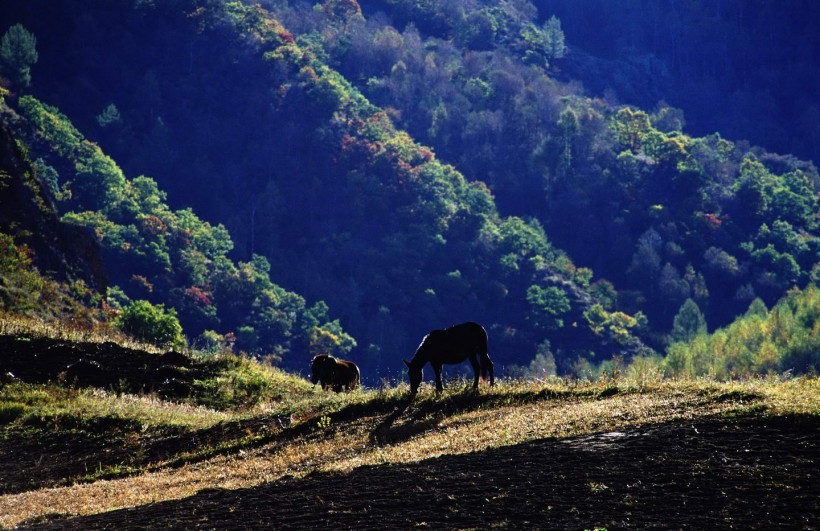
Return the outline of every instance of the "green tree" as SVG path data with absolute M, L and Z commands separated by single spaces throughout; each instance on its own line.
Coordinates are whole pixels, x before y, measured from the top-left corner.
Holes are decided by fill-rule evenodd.
M 746 312 L 745 316 L 754 316 L 764 318 L 768 315 L 768 309 L 764 301 L 759 298 L 755 298 L 750 305 Z
M 691 341 L 694 337 L 707 333 L 707 324 L 703 314 L 695 301 L 691 299 L 687 299 L 683 304 L 675 317 L 673 321 L 673 327 L 670 336 L 671 342 L 686 342 Z
M 616 112 L 612 119 L 612 126 L 616 139 L 637 154 L 641 148 L 643 137 L 651 130 L 650 118 L 646 112 L 639 110 L 634 110 L 629 107 L 623 107 Z
M 343 331 L 338 321 L 338 319 L 313 328 L 310 337 L 309 349 L 312 355 L 326 354 L 337 356 L 343 356 L 350 352 L 356 345 L 355 340 Z
M 572 148 L 573 138 L 579 134 L 579 123 L 577 114 L 571 108 L 567 107 L 561 114 L 557 124 L 561 132 L 561 136 L 563 147 L 560 163 L 560 167 L 565 171 L 572 165 Z
M 648 229 L 639 239 L 635 253 L 634 253 L 629 267 L 627 273 L 635 278 L 639 282 L 644 282 L 653 287 L 661 271 L 661 258 L 660 254 L 663 243 L 661 236 L 653 229 Z
M 535 326 L 543 329 L 551 330 L 563 327 L 563 321 L 562 317 L 571 309 L 570 301 L 565 292 L 560 288 L 554 286 L 550 286 L 545 288 L 537 285 L 531 285 L 527 290 L 526 297 L 527 301 L 530 305 Z
M 659 131 L 664 132 L 683 131 L 685 124 L 685 118 L 682 110 L 662 104 L 661 104 L 657 110 L 650 115 L 651 124 Z
M 19 23 L 10 27 L 0 41 L 0 66 L 3 72 L 10 77 L 13 84 L 20 89 L 27 89 L 31 83 L 30 68 L 38 59 L 38 54 L 36 50 L 36 37 Z
M 508 374 L 513 377 L 527 379 L 543 379 L 553 377 L 557 375 L 557 368 L 554 356 L 550 349 L 550 342 L 545 340 L 537 346 L 536 355 L 526 366 L 522 366 L 514 365 L 508 368 Z
M 166 310 L 164 304 L 154 305 L 145 300 L 137 300 L 128 305 L 116 319 L 114 324 L 122 331 L 135 339 L 163 347 L 179 348 L 185 346 L 185 340 L 182 334 L 182 328 L 177 317 L 176 311 L 172 308 Z
M 553 15 L 544 25 L 545 43 L 545 50 L 548 58 L 551 60 L 563 58 L 566 50 L 565 41 L 565 37 L 561 27 L 561 23 L 559 19 Z
M 100 127 L 104 128 L 121 123 L 122 119 L 118 108 L 112 103 L 107 105 L 100 114 L 96 116 L 96 120 Z
M 44 285 L 43 280 L 32 266 L 31 252 L 27 247 L 16 245 L 12 236 L 0 232 L 0 310 L 9 311 L 23 314 L 33 314 L 41 303 L 40 297 Z
M 585 310 L 583 314 L 592 331 L 596 334 L 601 335 L 608 334 L 621 344 L 628 344 L 631 338 L 630 331 L 634 329 L 643 329 L 647 326 L 648 322 L 645 316 L 639 311 L 634 317 L 620 311 L 610 312 L 606 311 L 601 304 L 596 303 Z
M 522 42 L 526 49 L 523 58 L 525 64 L 533 64 L 545 67 L 549 66 L 550 61 L 564 57 L 566 49 L 565 40 L 560 21 L 557 17 L 553 16 L 540 27 L 530 23 L 523 25 L 520 35 Z
M 487 50 L 493 47 L 499 27 L 499 22 L 490 10 L 484 9 L 479 11 L 475 11 L 469 14 L 463 21 L 456 35 L 457 41 L 466 47 L 478 50 Z
M 356 0 L 325 0 L 321 5 L 321 9 L 329 18 L 333 22 L 339 24 L 346 25 L 352 20 L 357 17 L 361 18 L 362 14 L 361 8 Z

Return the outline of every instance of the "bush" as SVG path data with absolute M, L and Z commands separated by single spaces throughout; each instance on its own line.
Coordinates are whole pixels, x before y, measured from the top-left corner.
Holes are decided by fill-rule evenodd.
M 138 340 L 153 344 L 165 348 L 181 348 L 186 344 L 179 321 L 175 310 L 171 308 L 166 310 L 163 304 L 154 305 L 145 300 L 137 300 L 128 305 L 116 319 L 114 324 L 122 331 Z

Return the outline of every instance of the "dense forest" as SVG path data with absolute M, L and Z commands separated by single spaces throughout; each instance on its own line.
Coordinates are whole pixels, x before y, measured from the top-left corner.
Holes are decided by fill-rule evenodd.
M 820 266 L 818 140 L 817 36 L 801 29 L 818 16 L 810 2 L 754 4 L 727 0 L 703 6 L 681 2 L 471 2 L 399 0 L 247 3 L 214 0 L 132 1 L 74 0 L 10 0 L 0 14 L 0 78 L 4 143 L 2 199 L 25 187 L 54 233 L 88 243 L 80 248 L 45 246 L 25 222 L 31 211 L 2 218 L 3 310 L 37 314 L 47 299 L 75 316 L 83 303 L 83 321 L 111 322 L 130 334 L 163 344 L 235 349 L 301 371 L 313 355 L 326 352 L 356 359 L 367 381 L 400 378 L 402 363 L 428 331 L 471 319 L 487 326 L 496 365 L 509 374 L 576 374 L 606 360 L 645 359 L 668 352 L 667 371 L 727 375 L 817 367 Z M 740 360 L 729 337 L 758 337 Z M 742 56 L 761 33 L 767 46 Z
M 820 6 L 810 0 L 768 1 L 718 0 L 707 2 L 658 1 L 646 0 L 626 2 L 553 0 L 539 3 L 549 13 L 559 17 L 573 47 L 563 68 L 568 77 L 581 80 L 586 88 L 596 94 L 613 94 L 623 103 L 652 109 L 661 101 L 686 110 L 687 130 L 699 136 L 719 131 L 725 138 L 744 139 L 778 153 L 794 155 L 818 163 L 820 159 L 820 109 L 815 95 L 820 89 L 820 73 L 816 67 L 820 46 L 820 38 L 814 30 L 820 20 Z

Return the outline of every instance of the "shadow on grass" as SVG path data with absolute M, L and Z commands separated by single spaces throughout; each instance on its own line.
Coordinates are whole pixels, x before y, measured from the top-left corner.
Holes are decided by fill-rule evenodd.
M 444 392 L 438 395 L 427 388 L 415 396 L 400 391 L 374 392 L 364 400 L 326 411 L 327 404 L 317 402 L 315 412 L 308 412 L 303 421 L 291 425 L 289 418 L 274 414 L 220 423 L 209 428 L 198 430 L 166 428 L 147 433 L 123 420 L 115 426 L 63 425 L 45 426 L 29 434 L 22 434 L 0 440 L 0 494 L 17 493 L 39 488 L 66 485 L 77 481 L 88 482 L 125 477 L 151 471 L 172 468 L 271 444 L 284 445 L 299 437 L 324 437 L 340 430 L 348 430 L 351 422 L 360 422 L 369 432 L 369 442 L 376 446 L 400 443 L 436 429 L 443 419 L 477 410 L 520 405 L 549 400 L 561 401 L 603 399 L 625 392 L 614 385 L 588 385 L 577 387 L 518 388 L 501 385 L 490 387 L 482 385 L 478 391 L 473 390 L 469 382 L 456 380 L 449 383 Z M 761 398 L 760 394 L 733 391 L 714 393 L 708 390 L 698 392 L 708 401 L 755 401 Z M 330 430 L 313 420 L 319 417 L 329 417 Z
M 348 473 L 315 473 L 302 478 L 284 478 L 258 487 L 234 490 L 206 490 L 188 498 L 80 517 L 27 522 L 33 529 L 64 528 L 91 529 L 146 528 L 194 529 L 341 528 L 481 528 L 498 527 L 580 529 L 599 527 L 616 529 L 719 528 L 810 528 L 820 520 L 820 502 L 815 489 L 820 456 L 820 418 L 809 416 L 773 417 L 754 415 L 740 418 L 710 417 L 655 424 L 618 432 L 565 439 L 545 439 L 461 455 L 447 455 L 409 464 L 402 463 L 361 467 Z
M 0 441 L 0 494 L 18 493 L 40 488 L 66 485 L 76 482 L 88 482 L 125 477 L 153 470 L 176 467 L 266 444 L 280 437 L 286 427 L 286 420 L 276 415 L 267 415 L 250 419 L 222 422 L 208 428 L 196 430 L 173 428 L 157 429 L 144 433 L 131 421 L 115 418 L 95 418 L 95 425 L 74 426 L 59 424 L 43 427 L 51 432 L 41 430 L 17 435 Z

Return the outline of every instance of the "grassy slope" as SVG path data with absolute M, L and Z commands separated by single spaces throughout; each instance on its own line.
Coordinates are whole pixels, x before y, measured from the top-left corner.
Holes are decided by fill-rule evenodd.
M 174 404 L 156 396 L 15 382 L 0 384 L 0 526 L 41 523 L 89 528 L 130 525 L 193 527 L 203 515 L 217 528 L 239 523 L 253 527 L 267 525 L 321 526 L 337 521 L 350 526 L 398 526 L 422 525 L 467 527 L 488 525 L 625 526 L 621 511 L 636 512 L 631 524 L 654 522 L 652 497 L 676 484 L 687 494 L 714 487 L 730 493 L 744 484 L 756 492 L 789 493 L 788 499 L 804 504 L 805 485 L 820 461 L 817 432 L 820 428 L 820 379 L 810 378 L 720 384 L 706 381 L 604 380 L 588 383 L 503 381 L 474 395 L 462 382 L 452 382 L 439 398 L 427 387 L 411 402 L 405 388 L 358 391 L 347 396 L 321 392 L 296 376 L 242 361 L 210 376 L 222 393 L 255 375 L 262 401 L 220 401 L 222 412 L 202 406 L 200 394 Z M 773 426 L 782 426 L 800 455 L 791 468 L 772 462 L 790 456 L 789 441 L 749 454 L 738 448 L 689 453 L 714 433 L 729 436 L 735 445 L 766 439 Z M 697 510 L 676 507 L 673 495 L 666 512 L 672 526 L 704 517 Z M 437 492 L 450 508 L 424 505 L 430 492 Z M 781 523 L 799 524 L 787 506 L 778 512 Z M 322 501 L 346 491 L 336 513 Z M 553 505 L 532 505 L 532 499 L 550 491 Z M 481 515 L 472 520 L 473 496 L 483 497 Z M 755 496 L 738 494 L 726 503 L 744 503 Z M 755 455 L 754 464 L 737 464 L 744 455 Z M 304 498 L 301 506 L 286 503 L 291 495 Z M 730 461 L 711 462 L 722 451 Z M 730 521 L 720 515 L 702 524 Z M 260 498 L 286 502 L 258 505 Z M 807 514 L 820 516 L 817 501 Z M 571 501 L 561 496 L 574 491 Z

